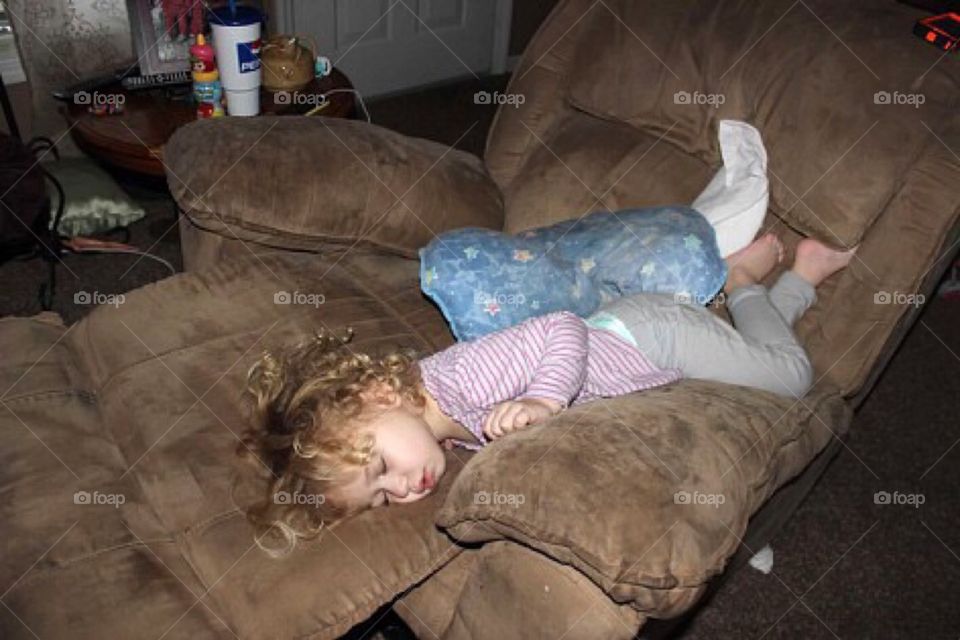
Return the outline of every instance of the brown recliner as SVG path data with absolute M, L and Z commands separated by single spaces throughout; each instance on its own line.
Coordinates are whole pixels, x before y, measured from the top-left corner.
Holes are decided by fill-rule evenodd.
M 68 327 L 51 315 L 0 321 L 2 404 L 0 446 L 5 545 L 0 635 L 6 637 L 334 638 L 391 605 L 422 638 L 631 638 L 648 621 L 676 618 L 690 611 L 730 568 L 764 544 L 796 507 L 839 447 L 855 410 L 919 312 L 918 296 L 928 294 L 954 253 L 960 232 L 959 72 L 910 32 L 915 13 L 896 3 L 683 2 L 563 0 L 539 31 L 506 89 L 526 99 L 500 108 L 483 159 L 359 122 L 304 118 L 228 119 L 195 123 L 179 131 L 164 151 L 171 188 L 184 213 L 181 224 L 186 273 L 148 286 Z M 860 246 L 853 265 L 827 282 L 796 329 L 817 367 L 817 384 L 804 398 L 792 399 L 731 385 L 691 381 L 574 408 L 548 423 L 497 441 L 476 454 L 454 451 L 437 495 L 414 504 L 363 513 L 278 561 L 261 554 L 241 513 L 234 449 L 249 416 L 240 393 L 246 368 L 261 353 L 317 326 L 355 328 L 357 350 L 407 345 L 429 353 L 453 341 L 437 309 L 419 293 L 416 250 L 442 231 L 468 225 L 519 230 L 600 210 L 691 201 L 720 165 L 715 126 L 723 117 L 749 121 L 762 131 L 770 156 L 771 201 L 767 224 L 791 246 L 808 234 L 839 246 Z

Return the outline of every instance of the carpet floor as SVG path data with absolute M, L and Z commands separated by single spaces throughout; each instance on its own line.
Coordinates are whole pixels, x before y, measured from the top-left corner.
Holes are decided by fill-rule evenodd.
M 846 445 L 803 505 L 773 542 L 775 564 L 770 575 L 748 568 L 735 573 L 683 631 L 684 640 L 724 638 L 816 639 L 851 638 L 958 638 L 960 634 L 960 510 L 960 411 L 960 299 L 933 298 L 854 420 Z M 451 144 L 480 156 L 495 107 L 474 104 L 474 92 L 504 89 L 506 76 L 454 83 L 370 103 L 373 122 L 409 134 Z M 89 307 L 75 303 L 77 292 L 121 293 L 168 276 L 168 269 L 158 262 L 131 255 L 68 256 L 59 268 L 53 308 L 71 323 L 89 311 Z M 146 218 L 130 227 L 130 242 L 180 267 L 179 243 L 170 194 L 127 179 L 123 186 L 149 211 Z M 0 265 L 0 315 L 31 315 L 41 311 L 37 291 L 46 278 L 46 268 L 37 260 Z M 357 629 L 350 637 L 412 638 L 396 615 L 388 613 L 372 628 Z M 874 494 L 883 491 L 922 496 L 921 506 L 875 504 Z

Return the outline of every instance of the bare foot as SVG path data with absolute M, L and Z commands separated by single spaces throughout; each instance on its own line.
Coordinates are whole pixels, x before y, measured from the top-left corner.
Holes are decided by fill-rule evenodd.
M 846 267 L 852 259 L 857 247 L 844 251 L 834 249 L 813 238 L 804 238 L 798 245 L 792 270 L 815 287 L 832 274 Z
M 767 233 L 744 248 L 732 254 L 726 258 L 728 270 L 727 280 L 724 286 L 724 291 L 729 294 L 739 287 L 757 283 L 765 277 L 783 257 L 783 244 L 774 233 Z

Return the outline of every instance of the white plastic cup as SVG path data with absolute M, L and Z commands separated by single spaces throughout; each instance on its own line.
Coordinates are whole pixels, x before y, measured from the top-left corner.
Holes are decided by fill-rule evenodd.
M 210 23 L 213 35 L 215 53 L 221 82 L 226 98 L 228 116 L 257 116 L 260 112 L 260 88 L 262 80 L 260 64 L 260 58 L 262 14 L 256 8 L 239 6 L 233 14 L 227 6 L 211 11 Z

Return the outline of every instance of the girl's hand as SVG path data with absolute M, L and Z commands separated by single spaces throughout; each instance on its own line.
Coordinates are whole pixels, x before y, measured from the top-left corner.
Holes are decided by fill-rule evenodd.
M 498 404 L 493 408 L 484 421 L 483 432 L 487 438 L 491 441 L 527 427 L 544 421 L 560 411 L 562 405 L 551 400 L 531 398 L 509 401 Z

